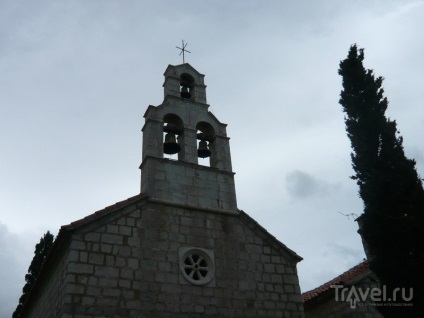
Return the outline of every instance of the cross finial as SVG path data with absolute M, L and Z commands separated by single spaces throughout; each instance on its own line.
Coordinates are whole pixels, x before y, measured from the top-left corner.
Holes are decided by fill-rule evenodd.
M 177 46 L 175 47 L 181 50 L 180 55 L 179 53 L 180 57 L 182 53 L 183 56 L 183 63 L 185 63 L 185 52 L 191 53 L 191 52 L 185 49 L 188 43 L 184 43 L 184 40 L 182 40 L 182 46 L 181 48 Z

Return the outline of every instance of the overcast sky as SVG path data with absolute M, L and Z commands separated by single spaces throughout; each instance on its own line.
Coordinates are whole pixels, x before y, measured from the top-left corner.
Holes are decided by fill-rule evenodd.
M 423 74 L 424 66 L 424 1 L 390 0 L 324 1 L 250 1 L 141 1 L 29 1 L 0 0 L 0 268 L 0 318 L 10 317 L 17 304 L 35 245 L 47 230 L 57 234 L 59 227 L 139 193 L 143 115 L 148 105 L 159 105 L 163 100 L 163 73 L 169 64 L 180 64 L 182 60 L 177 49 L 183 39 L 188 43 L 186 61 L 206 76 L 207 98 L 211 111 L 220 121 L 228 124 L 239 209 L 244 210 L 281 241 L 305 259 L 298 266 L 302 292 L 316 287 L 360 262 L 364 255 L 356 223 L 342 214 L 361 214 L 362 207 L 355 182 L 351 180 L 350 143 L 345 133 L 344 116 L 338 103 L 342 80 L 337 73 L 339 61 L 346 57 L 351 43 L 365 48 L 365 65 L 384 77 L 385 94 L 390 102 L 387 115 L 397 120 L 407 155 L 416 159 L 420 175 L 424 176 L 424 105 Z

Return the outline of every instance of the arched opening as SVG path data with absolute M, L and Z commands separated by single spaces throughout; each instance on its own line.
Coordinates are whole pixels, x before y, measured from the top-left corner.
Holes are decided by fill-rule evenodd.
M 163 119 L 164 126 L 163 127 L 163 150 L 164 158 L 172 159 L 177 160 L 178 158 L 178 154 L 181 150 L 180 138 L 183 134 L 184 130 L 183 122 L 180 117 L 174 114 L 166 114 Z
M 183 73 L 180 77 L 180 96 L 183 98 L 189 99 L 193 99 L 195 95 L 194 94 L 194 89 L 195 85 L 194 80 L 192 76 L 186 73 Z
M 197 141 L 198 150 L 197 148 L 198 160 L 198 164 L 210 167 L 210 158 L 212 154 L 210 147 L 210 144 L 214 142 L 215 136 L 215 132 L 213 128 L 209 123 L 205 122 L 200 122 L 196 125 L 197 133 L 197 137 L 198 143 Z

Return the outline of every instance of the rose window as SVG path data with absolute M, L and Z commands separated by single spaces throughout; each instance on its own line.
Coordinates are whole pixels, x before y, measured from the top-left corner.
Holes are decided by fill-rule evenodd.
M 214 273 L 214 266 L 213 262 L 211 258 L 206 251 L 196 248 L 188 249 L 181 255 L 180 260 L 180 269 L 185 279 L 191 283 L 197 285 L 202 285 L 207 283 L 211 281 L 213 277 Z

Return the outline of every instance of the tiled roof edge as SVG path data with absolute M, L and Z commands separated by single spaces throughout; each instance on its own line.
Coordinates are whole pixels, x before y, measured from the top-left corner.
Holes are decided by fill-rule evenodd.
M 147 197 L 148 196 L 141 193 L 122 201 L 120 201 L 112 205 L 106 207 L 93 213 L 88 215 L 83 218 L 70 223 L 71 224 L 61 226 L 61 231 L 64 230 L 73 230 L 81 226 L 91 222 L 100 218 L 105 215 L 110 213 L 116 210 L 124 207 L 131 204 L 140 199 Z
M 357 278 L 358 278 L 369 270 L 369 264 L 367 260 L 363 260 L 363 261 L 346 271 L 340 275 L 312 290 L 302 293 L 302 299 L 304 303 L 306 303 L 317 299 L 318 297 L 326 295 L 331 289 L 331 285 L 344 284 L 351 284 L 355 282 Z

